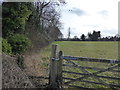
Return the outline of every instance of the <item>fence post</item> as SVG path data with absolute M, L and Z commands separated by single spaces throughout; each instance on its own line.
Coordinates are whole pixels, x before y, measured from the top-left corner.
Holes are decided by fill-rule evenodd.
M 50 79 L 49 80 L 50 88 L 57 88 L 57 82 L 56 84 L 57 74 L 57 64 L 56 60 L 57 56 L 56 53 L 57 55 L 57 45 L 52 45 L 52 56 L 50 62 L 50 70 L 49 77 Z
M 62 88 L 62 61 L 61 57 L 63 54 L 63 52 L 61 51 L 59 51 L 59 55 L 58 68 L 57 75 L 58 73 L 58 79 L 57 77 L 59 88 L 63 89 Z

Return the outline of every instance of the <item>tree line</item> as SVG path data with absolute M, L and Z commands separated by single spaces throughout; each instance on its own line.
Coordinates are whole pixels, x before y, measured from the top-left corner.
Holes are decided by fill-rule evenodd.
M 87 36 L 84 35 L 86 34 L 82 34 L 79 39 L 77 36 L 75 36 L 72 38 L 70 38 L 70 35 L 71 33 L 69 28 L 68 33 L 68 38 L 65 38 L 61 37 L 57 40 L 62 41 L 120 41 L 120 35 L 118 34 L 114 36 L 111 36 L 101 37 L 101 31 L 96 31 L 94 29 L 92 33 L 88 32 Z
M 60 13 L 58 7 L 59 9 L 59 4 L 51 2 L 49 1 L 47 2 L 41 1 L 39 2 L 2 2 L 1 7 L 2 5 L 2 48 L 3 46 L 2 51 L 6 53 L 13 54 L 22 54 L 26 52 L 24 51 L 31 50 L 30 52 L 39 51 L 41 48 L 47 45 L 56 39 L 62 34 L 60 30 L 62 26 L 61 22 L 60 21 Z M 60 3 L 60 4 L 64 4 L 65 3 Z M 57 10 L 56 8 L 57 6 Z

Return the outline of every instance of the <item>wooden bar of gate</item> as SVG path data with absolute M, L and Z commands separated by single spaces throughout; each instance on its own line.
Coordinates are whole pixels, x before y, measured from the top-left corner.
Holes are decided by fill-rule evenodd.
M 95 62 L 107 63 L 116 64 L 120 64 L 120 60 L 116 60 L 112 59 L 111 60 L 109 59 L 104 59 L 92 58 L 84 57 L 80 57 L 66 56 L 61 56 L 62 59 L 70 60 L 77 61 L 82 61 Z

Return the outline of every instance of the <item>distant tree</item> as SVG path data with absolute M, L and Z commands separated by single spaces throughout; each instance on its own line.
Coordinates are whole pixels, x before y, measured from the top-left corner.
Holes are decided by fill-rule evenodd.
M 118 37 L 117 41 L 120 41 L 120 37 Z
M 88 40 L 92 40 L 92 35 L 89 31 L 88 34 Z
M 70 26 L 68 29 L 68 40 L 70 40 L 71 31 L 70 30 Z
M 100 39 L 101 35 L 100 36 L 100 31 L 96 32 L 98 31 L 93 31 L 92 38 L 93 41 L 98 41 Z
M 85 37 L 86 37 L 83 33 L 81 36 L 81 40 L 84 41 L 85 41 Z
M 115 35 L 114 40 L 119 41 L 120 41 L 120 34 L 116 34 L 118 35 Z
M 91 33 L 88 33 L 88 39 L 93 41 L 97 41 L 100 40 L 101 36 L 100 32 L 101 33 L 100 31 L 93 31 L 92 35 Z
M 76 36 L 74 36 L 73 41 L 79 41 L 80 39 Z
M 107 37 L 105 37 L 105 41 L 109 41 L 109 38 Z

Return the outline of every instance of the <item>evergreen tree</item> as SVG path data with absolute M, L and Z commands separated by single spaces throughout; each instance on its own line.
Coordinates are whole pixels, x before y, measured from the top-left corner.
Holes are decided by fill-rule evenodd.
M 85 35 L 83 33 L 81 36 L 81 40 L 84 41 L 85 41 Z
M 3 2 L 2 5 L 2 24 L 3 24 L 2 26 L 3 34 L 2 34 L 4 38 L 6 38 L 13 35 L 13 34 L 24 33 L 26 20 L 28 20 L 29 17 L 32 12 L 28 7 L 31 3 L 27 3 L 23 2 L 25 3 L 21 2 L 23 3 L 17 2 Z

